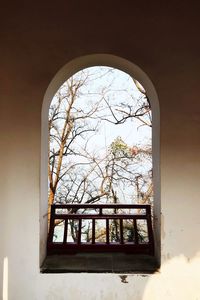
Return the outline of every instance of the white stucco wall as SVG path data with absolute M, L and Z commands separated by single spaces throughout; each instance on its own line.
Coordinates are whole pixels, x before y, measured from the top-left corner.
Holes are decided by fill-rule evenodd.
M 1 165 L 0 179 L 1 189 L 0 230 L 1 234 L 0 255 L 0 296 L 4 300 L 76 300 L 84 298 L 91 300 L 148 300 L 196 300 L 200 299 L 200 258 L 200 241 L 199 237 L 200 227 L 199 215 L 200 175 L 200 104 L 199 97 L 200 93 L 199 76 L 200 63 L 198 37 L 199 32 L 198 3 L 188 6 L 185 1 L 175 1 L 172 8 L 168 6 L 159 8 L 151 2 L 146 3 L 147 7 L 140 3 L 136 5 L 119 5 L 115 2 L 115 12 L 111 3 L 102 4 L 92 11 L 83 4 L 77 9 L 75 1 L 64 1 L 57 11 L 51 1 L 37 5 L 37 1 L 31 1 L 28 7 L 21 7 L 16 3 L 5 3 L 1 20 L 4 30 L 1 40 L 0 56 L 1 62 L 0 119 L 1 137 L 0 141 Z M 162 214 L 161 239 L 161 270 L 155 275 L 128 275 L 127 279 L 128 283 L 122 283 L 119 275 L 105 274 L 39 274 L 39 241 L 40 193 L 41 183 L 40 172 L 41 150 L 41 112 L 44 95 L 49 83 L 60 68 L 72 59 L 90 53 L 111 53 L 126 58 L 140 66 L 151 79 L 159 96 L 161 123 L 161 210 Z M 79 22 L 74 22 L 74 17 L 78 18 Z

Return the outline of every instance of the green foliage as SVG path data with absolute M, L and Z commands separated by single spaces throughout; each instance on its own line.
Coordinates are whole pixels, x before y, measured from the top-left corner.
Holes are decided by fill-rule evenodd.
M 110 149 L 111 153 L 115 156 L 114 157 L 118 158 L 125 157 L 129 157 L 130 155 L 130 147 L 124 142 L 120 136 L 118 136 L 111 144 Z

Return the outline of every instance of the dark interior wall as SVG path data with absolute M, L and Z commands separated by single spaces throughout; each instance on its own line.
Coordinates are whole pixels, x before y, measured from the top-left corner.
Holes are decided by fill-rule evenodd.
M 186 82 L 195 86 L 197 80 L 199 61 L 199 10 L 200 6 L 198 1 L 169 1 L 165 3 L 158 1 L 125 1 L 18 1 L 4 2 L 1 6 L 1 70 L 2 76 L 1 80 L 5 89 L 9 87 L 11 83 L 22 86 L 24 80 L 32 86 L 47 85 L 58 69 L 71 59 L 82 55 L 94 53 L 109 53 L 124 57 L 134 62 L 147 72 L 158 87 L 160 94 L 165 87 L 165 79 L 171 76 L 170 88 L 177 89 L 177 80 L 182 81 L 184 77 L 188 77 Z M 193 82 L 187 82 L 192 74 Z
M 15 94 L 20 93 L 22 105 L 35 106 L 28 100 L 29 94 L 34 95 L 34 102 L 41 102 L 45 91 L 54 74 L 66 63 L 76 57 L 87 54 L 100 53 L 114 54 L 125 58 L 139 65 L 151 78 L 157 90 L 161 105 L 161 114 L 167 114 L 168 110 L 176 112 L 181 107 L 187 117 L 188 111 L 194 114 L 198 109 L 194 107 L 198 103 L 200 55 L 199 26 L 199 12 L 200 6 L 199 1 L 166 1 L 166 3 L 158 1 L 127 1 L 10 1 L 1 4 L 0 29 L 0 50 L 1 72 L 0 76 L 1 92 L 8 104 L 12 98 L 20 117 L 20 103 Z M 194 105 L 189 106 L 187 101 L 188 96 Z M 5 114 L 11 109 L 4 104 Z M 162 126 L 168 126 L 162 117 Z M 172 137 L 164 136 L 167 140 Z M 197 115 L 193 115 L 194 120 Z
M 1 6 L 0 28 L 1 34 L 0 39 L 1 45 L 0 49 L 1 71 L 1 91 L 14 101 L 13 92 L 16 96 L 16 90 L 24 95 L 32 93 L 36 93 L 35 101 L 42 101 L 45 90 L 53 76 L 62 66 L 73 58 L 86 54 L 99 53 L 108 53 L 121 56 L 139 65 L 149 76 L 155 84 L 161 104 L 161 113 L 169 107 L 177 108 L 182 105 L 186 114 L 188 109 L 193 111 L 194 107 L 189 108 L 185 100 L 180 95 L 184 88 L 184 96 L 196 99 L 196 92 L 199 88 L 200 45 L 199 38 L 199 1 L 169 1 L 165 3 L 158 1 L 125 1 L 18 1 L 4 2 Z M 163 103 L 167 93 L 166 109 Z M 19 109 L 19 100 L 17 105 Z

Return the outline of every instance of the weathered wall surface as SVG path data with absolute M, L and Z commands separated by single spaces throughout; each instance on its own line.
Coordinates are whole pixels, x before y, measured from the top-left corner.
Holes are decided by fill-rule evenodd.
M 199 199 L 200 191 L 199 179 L 200 175 L 200 83 L 199 72 L 200 68 L 199 17 L 199 1 L 174 1 L 165 5 L 148 2 L 137 3 L 112 1 L 95 3 L 91 1 L 61 1 L 57 3 L 53 1 L 32 1 L 16 2 L 1 6 L 0 67 L 0 119 L 1 137 L 0 141 L 1 163 L 0 181 L 1 187 L 1 202 L 0 219 L 1 233 L 0 256 L 0 286 L 5 300 L 75 299 L 103 300 L 122 299 L 149 300 L 164 299 L 200 300 L 200 258 L 199 219 L 200 203 Z M 160 273 L 148 276 L 130 275 L 127 279 L 128 283 L 122 283 L 118 275 L 104 274 L 39 274 L 39 206 L 40 184 L 41 110 L 44 94 L 52 78 L 61 67 L 73 58 L 92 53 L 106 53 L 121 56 L 139 65 L 148 75 L 154 83 L 159 97 L 161 113 L 161 194 L 162 216 L 162 264 Z

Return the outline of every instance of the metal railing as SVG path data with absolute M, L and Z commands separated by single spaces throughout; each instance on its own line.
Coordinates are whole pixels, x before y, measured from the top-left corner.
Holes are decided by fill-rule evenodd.
M 58 254 L 84 252 L 119 252 L 145 254 L 154 255 L 154 244 L 151 215 L 151 205 L 120 204 L 67 204 L 65 205 L 52 205 L 47 246 L 47 254 Z M 61 228 L 58 241 L 55 237 L 56 228 Z M 89 222 L 88 230 L 84 232 L 85 222 Z M 98 221 L 101 225 L 101 231 L 97 225 Z M 82 238 L 85 233 L 87 233 L 87 238 Z M 99 230 L 102 233 L 101 238 L 99 238 Z M 102 225 L 104 222 L 105 226 Z

